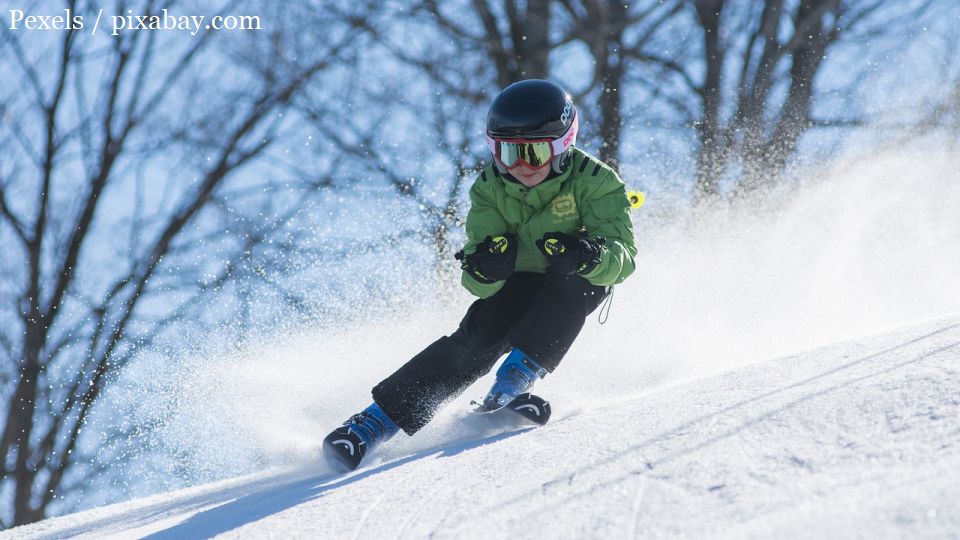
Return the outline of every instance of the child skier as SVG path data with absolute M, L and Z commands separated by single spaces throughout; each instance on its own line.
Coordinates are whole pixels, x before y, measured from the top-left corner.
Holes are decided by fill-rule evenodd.
M 554 371 L 579 333 L 588 315 L 598 307 L 613 287 L 633 273 L 636 251 L 625 186 L 613 169 L 575 147 L 580 118 L 570 96 L 556 84 L 542 80 L 525 80 L 508 86 L 495 99 L 487 115 L 486 141 L 494 160 L 475 180 L 470 192 L 471 206 L 466 221 L 467 245 L 456 256 L 461 261 L 463 286 L 479 299 L 472 304 L 455 332 L 437 340 L 372 389 L 373 403 L 324 438 L 323 453 L 350 470 L 355 469 L 366 454 L 401 430 L 411 436 L 424 426 L 444 402 L 456 396 L 491 369 L 502 355 L 509 353 L 497 372 L 495 383 L 479 408 L 484 411 L 495 411 L 530 389 L 537 380 Z

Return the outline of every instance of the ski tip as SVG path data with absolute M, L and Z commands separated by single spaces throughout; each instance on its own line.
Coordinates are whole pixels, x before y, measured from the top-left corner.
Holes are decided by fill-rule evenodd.
M 323 441 L 322 452 L 327 463 L 335 470 L 342 472 L 354 471 L 359 465 L 366 452 L 366 446 L 362 440 L 349 429 L 341 427 L 330 433 Z
M 532 422 L 541 426 L 545 425 L 549 420 L 552 413 L 552 409 L 549 402 L 542 398 L 533 394 L 525 393 L 516 397 L 508 406 L 512 411 Z

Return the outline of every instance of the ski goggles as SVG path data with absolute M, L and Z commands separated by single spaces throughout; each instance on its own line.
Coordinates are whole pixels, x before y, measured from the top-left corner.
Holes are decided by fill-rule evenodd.
M 560 155 L 575 144 L 578 127 L 578 118 L 575 114 L 573 121 L 565 134 L 557 139 L 524 139 L 520 138 L 498 139 L 493 138 L 488 135 L 486 139 L 489 150 L 507 169 L 512 169 L 518 166 L 522 162 L 534 169 L 539 169 L 550 164 L 554 157 Z

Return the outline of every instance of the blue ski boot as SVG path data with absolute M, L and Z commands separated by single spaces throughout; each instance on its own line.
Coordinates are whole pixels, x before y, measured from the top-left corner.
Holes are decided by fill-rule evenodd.
M 323 452 L 326 457 L 335 464 L 348 471 L 356 469 L 366 454 L 374 448 L 392 437 L 401 429 L 388 416 L 375 402 L 364 410 L 350 417 L 342 426 L 337 428 L 326 437 L 323 442 Z
M 514 399 L 528 391 L 536 381 L 544 377 L 547 371 L 531 358 L 525 354 L 518 348 L 514 348 L 500 367 L 496 373 L 496 380 L 492 388 L 479 407 L 479 412 L 491 412 L 496 411 L 510 404 Z

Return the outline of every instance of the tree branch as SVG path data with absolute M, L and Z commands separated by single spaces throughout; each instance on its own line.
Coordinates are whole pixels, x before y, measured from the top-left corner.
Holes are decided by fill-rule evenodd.
M 5 184 L 0 182 L 0 216 L 4 217 L 11 226 L 15 234 L 26 247 L 29 243 L 23 223 L 13 214 L 6 201 L 5 190 Z

